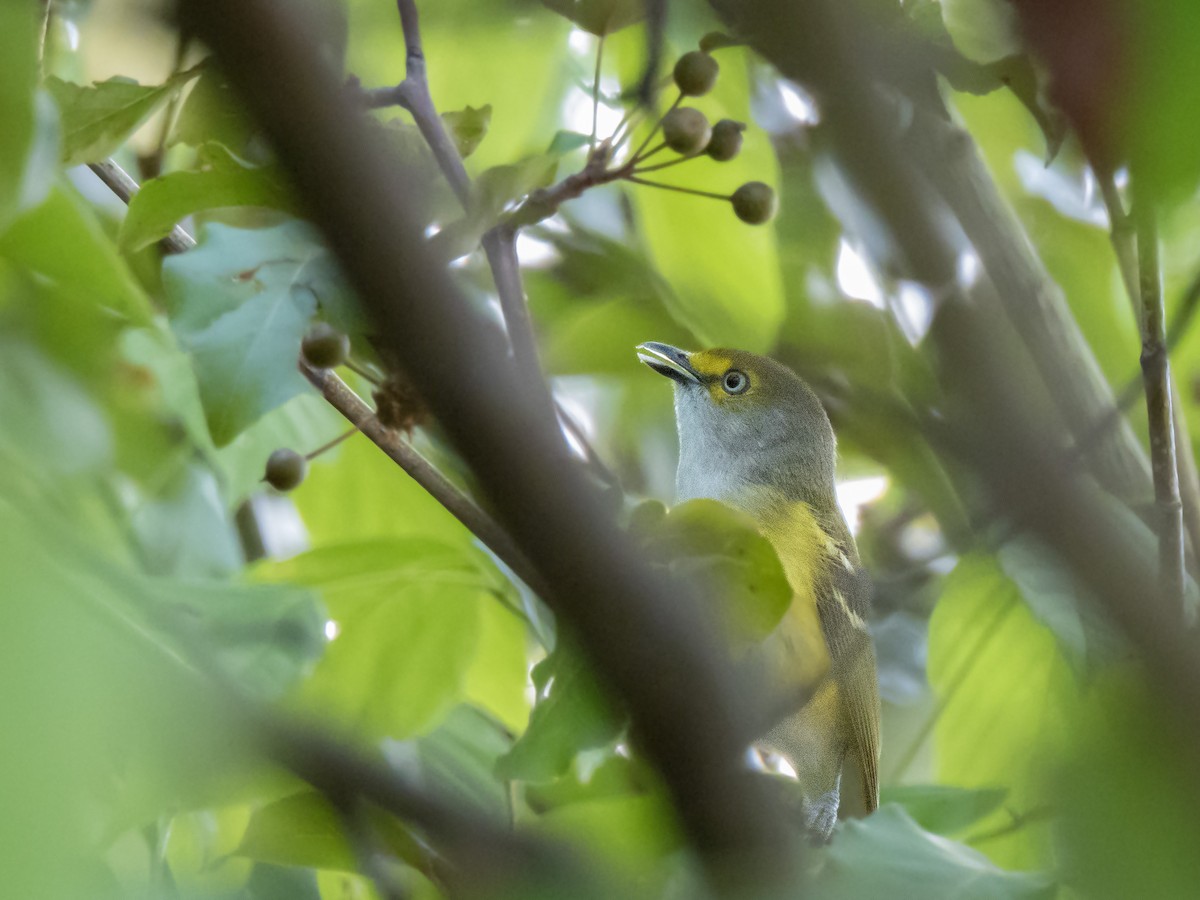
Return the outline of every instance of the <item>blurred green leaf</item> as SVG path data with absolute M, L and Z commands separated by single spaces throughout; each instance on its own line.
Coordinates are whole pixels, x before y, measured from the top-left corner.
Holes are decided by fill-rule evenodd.
M 644 887 L 656 875 L 662 877 L 660 868 L 669 856 L 683 847 L 683 840 L 664 797 L 660 794 L 618 796 L 577 802 L 556 807 L 540 817 L 535 826 L 539 832 L 561 840 L 570 840 L 575 846 L 582 847 L 613 875 L 640 879 Z M 652 896 L 657 895 L 651 887 L 647 892 Z
M 1004 0 L 941 0 L 941 8 L 946 28 L 959 51 L 971 61 L 987 64 L 1019 54 L 1023 49 L 1017 16 L 1011 5 Z
M 128 79 L 118 77 L 88 86 L 79 85 L 50 76 L 45 85 L 58 104 L 62 118 L 62 161 L 67 166 L 99 161 L 111 155 L 127 140 L 129 136 L 185 84 L 202 70 L 199 66 L 173 75 L 160 86 L 142 86 Z
M 192 359 L 210 433 L 216 446 L 225 446 L 258 418 L 307 388 L 307 384 L 296 368 L 300 341 L 319 302 L 311 277 L 314 266 L 326 253 L 302 224 L 293 222 L 267 229 L 246 231 L 213 224 L 204 230 L 200 247 L 165 260 L 163 276 L 172 327 Z
M 880 804 L 897 803 L 921 828 L 939 835 L 949 836 L 958 834 L 999 808 L 1008 793 L 1004 788 L 970 789 L 950 785 L 929 784 L 925 785 L 892 785 L 881 788 Z
M 814 852 L 811 864 L 816 871 L 806 891 L 822 900 L 886 900 L 911 893 L 915 888 L 921 897 L 936 900 L 968 897 L 981 900 L 1048 900 L 1056 895 L 1058 889 L 1048 877 L 1038 874 L 1001 871 L 975 850 L 925 832 L 897 806 L 885 806 L 866 819 L 843 821 L 828 849 Z
M 473 549 L 428 539 L 412 538 L 368 541 L 321 548 L 284 562 L 260 564 L 255 570 L 258 579 L 313 587 L 319 592 L 338 632 L 296 699 L 304 709 L 325 715 L 369 739 L 383 736 L 403 739 L 430 729 L 452 707 L 464 698 L 464 682 L 480 643 L 480 605 L 498 603 L 495 592 L 497 576 Z
M 1136 680 L 1133 672 L 1124 672 L 1097 687 L 1103 697 L 1072 735 L 1072 755 L 1057 774 L 1053 802 L 1061 805 L 1060 837 L 1065 881 L 1081 896 L 1103 900 L 1133 896 L 1183 898 L 1191 896 L 1200 880 L 1200 857 L 1194 851 L 1200 832 L 1196 811 L 1200 804 L 1200 785 L 1194 764 L 1194 739 L 1181 729 L 1175 700 Z
M 962 557 L 946 581 L 929 625 L 928 678 L 942 705 L 935 731 L 938 782 L 968 788 L 1008 790 L 1005 808 L 1017 815 L 1045 806 L 1047 777 L 1059 761 L 1067 738 L 1083 705 L 1083 688 L 1052 631 L 1036 619 L 1018 589 L 993 558 L 978 553 Z M 1009 868 L 1032 869 L 1049 863 L 1048 822 L 1032 822 L 981 847 L 994 861 Z M 999 811 L 981 823 L 981 827 L 1010 824 L 1013 816 Z
M 560 130 L 554 134 L 546 153 L 561 155 L 565 154 L 588 145 L 591 140 L 591 136 L 579 132 Z
M 86 301 L 87 305 L 99 307 L 118 314 L 137 324 L 149 323 L 152 312 L 149 300 L 99 222 L 92 208 L 83 202 L 73 190 L 59 184 L 53 188 L 44 202 L 22 214 L 0 238 L 0 256 L 35 273 Z
M 346 826 L 343 818 L 324 796 L 307 790 L 263 806 L 253 814 L 235 854 L 262 862 L 281 865 L 354 872 L 358 870 L 359 861 L 345 834 Z M 387 850 L 415 865 L 423 865 L 424 855 L 417 840 L 397 820 L 377 811 L 363 811 L 375 835 Z
M 467 158 L 475 151 L 486 135 L 491 121 L 492 108 L 489 103 L 477 108 L 468 106 L 460 110 L 441 113 L 441 117 L 461 157 Z
M 495 775 L 496 760 L 509 749 L 513 740 L 493 719 L 471 706 L 461 705 L 451 711 L 442 724 L 434 732 L 406 741 L 385 741 L 383 751 L 388 762 L 411 782 L 456 808 L 504 826 L 512 821 L 507 787 Z
M 584 30 L 598 36 L 603 36 L 617 31 L 642 20 L 646 14 L 645 3 L 640 0 L 542 0 L 543 5 L 569 19 Z
M 142 552 L 143 565 L 150 574 L 186 577 L 228 577 L 240 569 L 243 559 L 231 521 L 227 516 L 213 472 L 201 464 L 187 462 L 167 478 L 155 495 L 140 500 L 130 514 L 130 524 Z
M 180 109 L 168 140 L 168 146 L 183 143 L 197 148 L 212 141 L 227 147 L 235 154 L 240 154 L 246 147 L 255 130 L 255 125 L 246 115 L 233 89 L 219 68 L 214 65 L 207 65 L 193 85 Z
M 305 522 L 313 545 L 318 548 L 332 544 L 389 537 L 422 536 L 466 547 L 473 539 L 467 529 L 372 443 L 363 437 L 353 437 L 336 449 L 312 461 L 312 476 L 293 492 L 292 497 Z
M 37 93 L 38 65 L 36 42 L 38 10 L 31 4 L 4 4 L 0 11 L 0 108 L 5 124 L 0 130 L 0 235 L 4 232 L 11 217 L 23 208 L 40 202 L 49 184 L 57 154 L 57 136 L 56 119 L 40 100 Z
M 506 755 L 500 758 L 497 770 L 502 778 L 533 782 L 549 781 L 564 774 L 579 751 L 604 745 L 613 740 L 620 731 L 621 721 L 613 713 L 589 669 L 579 654 L 560 645 L 534 669 L 534 679 L 539 691 L 539 697 L 530 716 L 528 727 Z
M 480 174 L 472 185 L 467 212 L 462 218 L 450 223 L 431 239 L 430 246 L 440 258 L 449 260 L 460 257 L 474 250 L 485 233 L 498 223 L 503 212 L 509 209 L 535 189 L 548 186 L 553 182 L 559 162 L 558 156 L 546 153 L 524 159 L 518 163 L 493 167 Z
M 258 206 L 294 212 L 294 205 L 282 172 L 276 167 L 253 166 L 236 157 L 220 144 L 206 143 L 199 150 L 199 170 L 175 171 L 145 182 L 131 200 L 119 234 L 119 245 L 128 252 L 137 251 L 167 235 L 180 220 L 196 212 L 234 206 Z
M 699 499 L 685 502 L 672 508 L 644 539 L 644 549 L 651 559 L 667 565 L 673 573 L 686 579 L 715 603 L 733 640 L 739 645 L 759 642 L 774 630 L 791 604 L 792 590 L 774 547 L 761 533 L 751 517 L 713 500 Z

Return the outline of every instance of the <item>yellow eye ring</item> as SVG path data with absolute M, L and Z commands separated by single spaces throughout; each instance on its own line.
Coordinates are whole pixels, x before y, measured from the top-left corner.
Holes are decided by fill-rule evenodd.
M 733 395 L 744 393 L 749 387 L 750 381 L 747 375 L 742 371 L 735 369 L 730 369 L 724 375 L 721 383 L 723 388 L 728 394 Z

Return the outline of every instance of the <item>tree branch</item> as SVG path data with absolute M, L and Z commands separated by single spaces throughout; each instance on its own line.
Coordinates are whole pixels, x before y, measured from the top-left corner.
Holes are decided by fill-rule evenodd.
M 127 205 L 140 189 L 139 184 L 115 162 L 111 158 L 97 163 L 90 163 L 87 167 Z M 172 254 L 184 252 L 197 245 L 195 239 L 178 225 L 160 242 L 165 252 Z
M 548 596 L 548 588 L 539 573 L 514 543 L 507 532 L 420 454 L 396 431 L 388 428 L 380 422 L 373 409 L 331 370 L 311 367 L 301 360 L 299 364 L 300 371 L 322 394 L 326 401 L 369 439 L 473 534 L 540 597 Z
M 1159 260 L 1156 212 L 1152 204 L 1140 196 L 1132 209 L 1136 235 L 1143 336 L 1141 362 L 1149 423 L 1150 450 L 1156 502 L 1158 508 L 1159 570 L 1163 593 L 1183 607 L 1184 564 L 1182 512 L 1172 417 L 1172 400 L 1169 358 L 1166 347 L 1166 329 Z
M 1142 341 L 1146 340 L 1145 317 L 1143 313 L 1135 228 L 1120 196 L 1111 170 L 1092 161 L 1091 166 L 1100 189 L 1110 222 L 1110 241 Z M 1177 447 L 1176 456 L 1180 497 L 1193 565 L 1200 561 L 1200 474 L 1197 470 L 1193 447 L 1176 381 L 1172 374 L 1170 381 L 1172 421 Z M 1186 321 L 1180 317 L 1191 314 L 1186 298 L 1166 337 L 1165 351 L 1168 355 L 1174 347 L 1181 321 L 1186 328 Z M 1124 393 L 1118 401 L 1118 408 L 1123 408 Z
M 260 121 L 378 330 L 384 346 L 395 355 L 479 480 L 507 530 L 547 580 L 549 601 L 564 627 L 570 628 L 600 677 L 629 709 L 634 740 L 662 775 L 688 837 L 715 874 L 753 871 L 761 885 L 789 875 L 796 854 L 776 799 L 744 777 L 739 758 L 760 721 L 750 697 L 739 694 L 711 622 L 678 585 L 647 566 L 607 516 L 601 499 L 562 451 L 563 436 L 551 412 L 524 388 L 501 345 L 446 271 L 426 251 L 420 225 L 410 216 L 411 178 L 347 103 L 333 75 L 319 66 L 311 23 L 297 7 L 274 0 L 185 0 L 180 5 L 181 21 L 208 42 L 250 111 Z

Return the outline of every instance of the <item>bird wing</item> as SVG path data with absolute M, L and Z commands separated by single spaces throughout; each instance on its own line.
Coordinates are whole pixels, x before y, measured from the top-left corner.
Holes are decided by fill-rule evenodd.
M 829 578 L 817 587 L 817 610 L 830 654 L 832 674 L 838 685 L 844 719 L 850 733 L 851 745 L 862 774 L 864 797 L 868 813 L 878 807 L 878 769 L 880 738 L 880 705 L 874 651 L 865 621 L 870 601 L 871 585 L 865 571 L 855 565 L 837 542 L 830 540 Z

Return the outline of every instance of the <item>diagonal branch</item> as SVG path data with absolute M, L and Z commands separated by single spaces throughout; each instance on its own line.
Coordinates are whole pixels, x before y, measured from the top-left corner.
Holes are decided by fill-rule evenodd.
M 97 163 L 89 163 L 89 169 L 118 197 L 128 205 L 132 198 L 140 189 L 138 183 L 113 160 L 109 158 Z M 168 253 L 182 253 L 197 245 L 195 239 L 177 224 L 161 242 L 163 250 Z
M 312 368 L 302 360 L 299 364 L 300 371 L 322 394 L 327 401 L 457 519 L 539 596 L 546 597 L 548 590 L 541 576 L 499 524 L 480 508 L 412 447 L 398 432 L 383 425 L 371 407 L 331 370 Z

